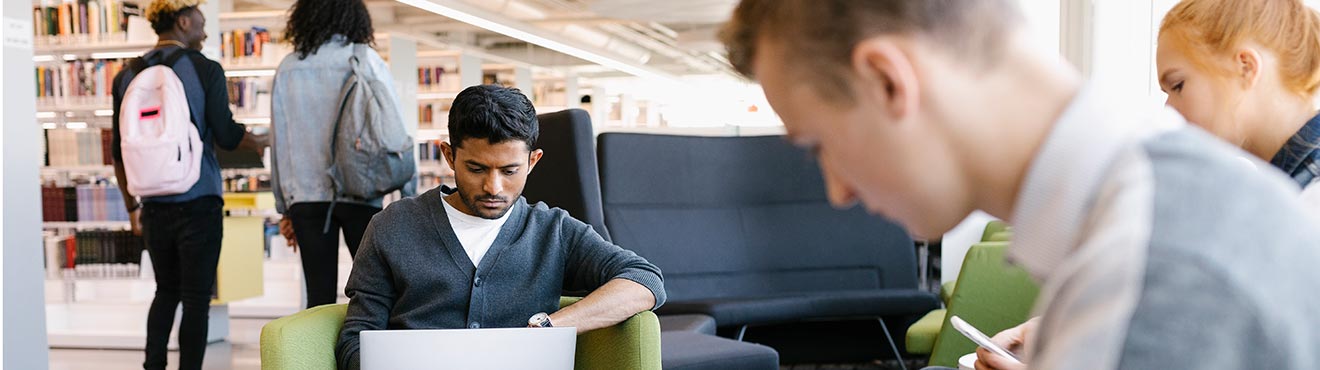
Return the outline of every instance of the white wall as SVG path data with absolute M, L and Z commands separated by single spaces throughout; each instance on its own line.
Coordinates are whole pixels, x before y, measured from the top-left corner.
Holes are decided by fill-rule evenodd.
M 0 128 L 0 172 L 3 176 L 0 191 L 3 232 L 3 272 L 3 330 L 3 369 L 44 369 L 48 367 L 48 353 L 45 324 L 44 285 L 39 179 L 41 127 L 36 123 L 32 52 L 32 10 L 30 1 L 5 1 L 3 5 L 3 59 L 0 99 L 4 124 Z

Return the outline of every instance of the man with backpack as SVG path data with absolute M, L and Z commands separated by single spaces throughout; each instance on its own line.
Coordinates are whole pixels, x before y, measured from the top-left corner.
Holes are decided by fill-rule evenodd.
M 154 0 L 146 9 L 145 14 L 159 38 L 157 45 L 118 74 L 113 81 L 114 138 L 112 146 L 116 175 L 135 232 L 143 236 L 151 258 L 157 287 L 148 315 L 145 369 L 165 369 L 167 346 L 178 304 L 184 305 L 178 338 L 180 369 L 200 369 L 205 351 L 210 303 L 221 246 L 223 222 L 222 179 L 213 146 L 229 149 L 259 150 L 267 144 L 265 136 L 248 133 L 243 125 L 235 123 L 229 109 L 226 82 L 222 66 L 199 53 L 205 38 L 205 17 L 197 7 L 203 0 Z

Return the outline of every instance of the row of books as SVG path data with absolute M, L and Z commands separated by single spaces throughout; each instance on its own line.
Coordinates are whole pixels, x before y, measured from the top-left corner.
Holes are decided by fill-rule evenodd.
M 238 174 L 234 175 L 226 176 L 223 182 L 224 192 L 248 192 L 271 191 L 272 183 L 269 174 Z
M 46 0 L 40 5 L 34 6 L 33 13 L 34 36 L 72 36 L 77 35 L 86 36 L 93 39 L 126 33 L 130 17 L 142 15 L 141 8 L 134 2 L 115 0 L 64 0 L 60 2 Z
M 443 140 L 426 140 L 418 142 L 417 150 L 419 163 L 434 162 L 440 162 L 444 160 L 440 145 Z
M 454 183 L 452 175 L 443 175 L 431 173 L 422 173 L 419 175 L 418 190 L 421 193 L 433 189 L 442 185 L 448 185 L 452 187 Z
M 129 217 L 124 205 L 122 194 L 117 187 L 104 185 L 93 185 L 89 184 L 70 187 L 57 187 L 47 186 L 42 188 L 42 199 L 43 221 L 48 222 L 107 221 L 128 221 Z
M 423 123 L 423 126 L 428 123 L 437 128 L 447 127 L 448 118 L 448 112 L 453 102 L 441 102 L 439 103 L 419 103 L 419 122 Z
M 232 113 L 237 116 L 259 116 L 268 117 L 271 113 L 271 89 L 272 77 L 232 77 L 227 79 L 228 94 Z
M 52 129 L 44 131 L 45 136 L 45 165 L 55 167 L 90 166 L 112 165 L 111 145 L 113 140 L 113 132 L 108 129 Z
M 136 278 L 141 276 L 142 258 L 145 247 L 144 239 L 127 230 L 110 231 L 78 231 L 72 237 L 64 236 L 48 236 L 47 265 L 49 269 L 60 270 L 63 274 L 47 274 L 53 277 L 62 276 L 80 278 Z
M 240 29 L 221 33 L 221 53 L 224 58 L 259 57 L 264 55 L 267 44 L 272 42 L 271 34 L 267 29 L 260 27 L 253 27 L 246 30 Z
M 114 77 L 124 66 L 125 60 L 99 59 L 101 60 L 75 60 L 62 63 L 45 64 L 36 66 L 35 73 L 38 104 L 45 105 L 74 104 L 98 104 L 110 105 Z
M 421 91 L 458 91 L 460 88 L 460 76 L 442 66 L 425 66 L 418 68 L 418 79 Z

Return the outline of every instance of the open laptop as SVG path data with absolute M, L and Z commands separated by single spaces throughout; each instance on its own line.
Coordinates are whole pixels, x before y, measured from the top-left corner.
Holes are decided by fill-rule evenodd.
M 390 330 L 364 331 L 360 333 L 360 360 L 362 370 L 461 369 L 526 369 L 573 370 L 576 339 L 576 328 L 500 328 L 496 329 L 409 330 Z

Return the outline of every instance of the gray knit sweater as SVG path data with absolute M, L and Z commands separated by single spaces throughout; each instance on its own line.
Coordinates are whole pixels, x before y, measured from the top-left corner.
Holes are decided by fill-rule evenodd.
M 666 299 L 660 270 L 639 256 L 603 240 L 591 227 L 569 216 L 567 212 L 541 204 L 529 205 L 520 196 L 488 253 L 475 268 L 454 234 L 441 203 L 444 193 L 437 188 L 418 197 L 396 202 L 374 217 L 365 233 L 346 287 L 350 303 L 335 353 L 340 369 L 359 369 L 359 332 L 365 330 L 525 327 L 528 318 L 536 313 L 557 311 L 560 294 L 566 291 L 591 291 L 616 278 L 628 279 L 646 287 L 654 294 L 658 308 Z

